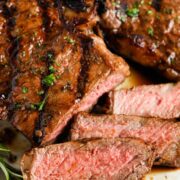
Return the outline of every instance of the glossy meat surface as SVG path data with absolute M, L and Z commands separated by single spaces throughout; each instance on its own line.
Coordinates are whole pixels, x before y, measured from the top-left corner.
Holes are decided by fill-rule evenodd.
M 6 14 L 6 12 L 5 1 L 1 1 L 0 4 L 0 95 L 5 94 L 7 95 L 10 88 L 10 84 L 12 75 L 12 69 L 10 63 L 10 57 L 9 50 L 11 46 L 9 31 L 8 23 L 9 15 Z
M 12 88 L 9 97 L 9 119 L 13 125 L 31 140 L 36 145 L 49 143 L 53 142 L 56 138 L 63 130 L 73 115 L 80 111 L 87 110 L 92 107 L 100 96 L 104 93 L 112 89 L 124 80 L 129 74 L 129 69 L 127 64 L 119 57 L 111 53 L 106 47 L 102 39 L 93 34 L 90 30 L 84 31 L 82 27 L 70 20 L 70 14 L 74 12 L 70 9 L 66 12 L 64 5 L 58 1 L 48 0 L 33 1 L 15 0 L 8 0 L 6 4 L 9 10 L 12 14 L 10 21 L 14 25 L 11 29 L 11 35 L 14 39 L 13 45 L 12 64 L 14 70 L 12 84 Z M 87 20 L 80 23 L 86 23 L 95 15 L 94 7 L 87 10 Z M 93 4 L 89 0 L 86 4 Z M 62 7 L 65 11 L 59 12 Z M 78 18 L 76 15 L 74 19 Z
M 180 80 L 180 30 L 180 22 L 179 18 L 180 14 L 180 0 L 160 0 L 162 1 L 155 0 L 151 1 L 147 0 L 106 0 L 101 8 L 101 25 L 105 32 L 105 38 L 107 39 L 109 46 L 115 50 L 118 53 L 123 56 L 133 60 L 141 64 L 142 65 L 156 69 L 160 71 L 160 73 L 164 75 L 171 80 Z

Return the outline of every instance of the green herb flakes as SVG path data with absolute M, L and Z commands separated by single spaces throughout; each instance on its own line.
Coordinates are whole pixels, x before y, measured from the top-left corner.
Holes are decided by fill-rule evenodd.
M 46 102 L 47 97 L 45 97 L 43 101 L 38 104 L 38 111 L 42 111 Z
M 139 9 L 137 8 L 130 8 L 132 9 L 127 9 L 126 14 L 130 17 L 137 17 L 139 14 Z
M 24 86 L 23 88 L 22 86 L 22 90 L 23 94 L 29 93 L 28 92 L 28 88 Z
M 50 86 L 54 85 L 54 83 L 56 79 L 55 75 L 53 74 L 51 74 L 47 76 L 42 80 L 42 83 L 46 85 L 46 86 Z
M 149 15 L 153 14 L 153 11 L 152 10 L 148 10 L 147 13 Z
M 49 68 L 50 73 L 54 73 L 55 71 L 54 67 L 51 65 Z
M 75 40 L 74 40 L 68 36 L 65 36 L 64 39 L 65 40 L 70 44 L 74 45 L 75 44 Z
M 154 32 L 153 28 L 149 27 L 147 30 L 148 34 L 152 37 L 154 36 Z

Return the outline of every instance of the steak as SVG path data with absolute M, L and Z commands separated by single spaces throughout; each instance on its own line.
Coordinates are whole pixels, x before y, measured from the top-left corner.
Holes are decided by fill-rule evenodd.
M 154 146 L 156 151 L 156 159 L 154 163 L 156 165 L 176 167 L 180 167 L 180 123 L 173 120 L 167 120 L 156 118 L 145 118 L 136 116 L 116 115 L 102 115 L 97 116 L 91 115 L 84 113 L 80 113 L 75 119 L 71 129 L 71 140 L 76 140 L 100 138 L 114 138 L 118 137 L 122 138 L 126 137 L 131 138 L 139 138 L 150 144 Z
M 84 31 L 80 24 L 75 24 L 73 20 L 71 27 L 68 20 L 67 11 L 57 11 L 65 8 L 60 1 L 48 0 L 34 1 L 20 0 L 21 1 L 8 0 L 7 6 L 12 15 L 11 21 L 14 22 L 14 26 L 11 30 L 11 34 L 14 38 L 14 47 L 12 65 L 15 71 L 13 75 L 12 88 L 9 97 L 10 106 L 9 109 L 10 120 L 12 124 L 32 141 L 35 145 L 52 143 L 62 131 L 73 115 L 80 111 L 87 110 L 96 103 L 97 99 L 104 93 L 112 89 L 124 80 L 129 74 L 129 70 L 128 66 L 123 59 L 111 53 L 106 47 L 102 39 L 92 33 Z M 94 12 L 92 9 L 91 13 L 93 17 Z M 88 23 L 88 19 L 87 21 L 83 23 Z
M 168 1 L 170 0 L 160 0 L 162 1 L 155 0 L 151 1 L 147 0 L 106 0 L 102 2 L 100 7 L 101 17 L 101 26 L 105 33 L 105 37 L 109 46 L 115 51 L 119 54 L 125 57 L 129 58 L 142 65 L 153 68 L 158 70 L 168 78 L 172 80 L 180 81 L 180 45 L 179 41 L 180 37 L 180 32 L 179 30 L 180 26 L 179 21 L 177 18 L 180 14 L 180 0 Z
M 0 96 L 3 94 L 7 94 L 7 92 L 10 88 L 10 86 L 12 70 L 10 63 L 10 57 L 9 50 L 11 46 L 10 37 L 9 32 L 8 21 L 10 14 L 7 13 L 7 10 L 5 4 L 6 1 L 5 0 L 1 0 L 0 5 Z
M 96 140 L 85 142 L 69 142 L 61 144 L 47 146 L 43 148 L 39 148 L 33 149 L 28 153 L 23 156 L 21 163 L 21 167 L 23 174 L 24 179 L 29 180 L 40 180 L 71 179 L 82 179 L 86 180 L 90 179 L 109 180 L 107 179 L 118 180 L 129 180 L 140 179 L 151 169 L 152 163 L 154 159 L 154 154 L 152 150 L 151 146 L 147 145 L 139 140 L 124 138 L 120 139 L 106 139 Z
M 126 90 L 114 91 L 110 93 L 111 104 L 112 112 L 113 114 L 117 114 L 134 115 L 148 117 L 157 117 L 166 119 L 175 118 L 179 118 L 180 116 L 180 83 L 176 83 L 178 84 L 172 84 L 150 85 L 146 85 L 133 88 L 134 89 Z
M 56 40 L 52 47 L 58 47 L 54 44 L 58 43 L 60 49 L 58 51 L 58 57 L 54 59 L 54 63 L 53 66 L 55 71 L 56 77 L 61 77 L 56 79 L 54 85 L 49 87 L 46 94 L 46 102 L 43 113 L 39 120 L 39 125 L 35 129 L 36 140 L 38 143 L 45 144 L 48 142 L 54 141 L 56 138 L 62 131 L 69 121 L 70 118 L 75 114 L 81 111 L 85 111 L 92 107 L 96 102 L 101 95 L 117 86 L 118 84 L 122 82 L 129 73 L 128 67 L 124 61 L 120 58 L 108 51 L 103 41 L 98 36 L 92 35 L 87 36 L 80 33 L 79 35 L 72 35 L 68 32 L 61 32 L 61 35 Z M 67 39 L 71 39 L 73 43 L 69 43 Z

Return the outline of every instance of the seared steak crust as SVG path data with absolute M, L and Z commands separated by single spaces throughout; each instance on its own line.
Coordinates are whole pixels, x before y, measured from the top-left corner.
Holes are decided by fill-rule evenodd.
M 61 132 L 72 116 L 78 112 L 84 110 L 88 110 L 97 100 L 99 96 L 115 87 L 119 83 L 123 81 L 125 77 L 129 75 L 128 65 L 120 58 L 108 51 L 102 39 L 89 32 L 87 35 L 78 28 L 72 29 L 67 27 L 68 18 L 73 25 L 69 27 L 76 27 L 74 23 L 69 18 L 66 11 L 59 12 L 57 9 L 65 6 L 59 1 L 47 0 L 34 1 L 20 0 L 8 0 L 7 5 L 9 10 L 13 15 L 10 22 L 14 25 L 11 29 L 11 34 L 14 38 L 14 47 L 12 63 L 14 70 L 14 77 L 12 83 L 12 89 L 9 98 L 10 103 L 9 112 L 9 118 L 13 125 L 23 133 L 36 144 L 45 144 L 54 141 Z M 87 11 L 88 15 L 93 17 L 94 7 Z
M 21 166 L 24 178 L 24 179 L 29 180 L 45 180 L 66 179 L 68 180 L 73 179 L 77 180 L 82 179 L 86 180 L 93 179 L 106 180 L 110 179 L 115 180 L 125 180 L 140 179 L 151 169 L 152 163 L 154 159 L 154 154 L 150 146 L 145 144 L 141 141 L 133 139 L 126 139 L 124 138 L 120 139 L 104 139 L 85 142 L 69 142 L 61 144 L 55 145 L 46 146 L 45 148 L 34 149 L 28 153 L 24 155 L 21 162 Z
M 52 47 L 58 47 L 58 56 L 54 60 L 53 65 L 55 73 L 56 79 L 54 85 L 49 87 L 46 96 L 47 97 L 45 107 L 39 122 L 42 125 L 35 129 L 35 134 L 41 134 L 38 137 L 38 143 L 45 144 L 54 141 L 56 138 L 62 131 L 69 121 L 70 118 L 75 114 L 80 111 L 85 111 L 89 109 L 92 105 L 96 103 L 97 99 L 104 93 L 115 87 L 118 83 L 122 82 L 129 73 L 128 67 L 124 61 L 120 58 L 108 51 L 102 39 L 94 35 L 87 36 L 80 33 L 70 33 L 66 30 L 62 30 L 60 34 L 53 43 Z
M 27 135 L 34 127 L 34 122 L 33 120 L 38 118 L 38 113 L 32 107 L 33 104 L 38 104 L 41 100 L 41 96 L 38 95 L 38 92 L 42 90 L 41 83 L 41 79 L 46 67 L 44 62 L 40 60 L 39 55 L 40 57 L 38 50 L 42 45 L 44 41 L 44 35 L 42 15 L 42 11 L 39 5 L 36 0 L 28 1 L 30 0 L 8 0 L 7 4 L 9 11 L 13 13 L 13 16 L 11 20 L 15 26 L 11 30 L 11 34 L 14 39 L 14 49 L 12 55 L 12 63 L 14 70 L 14 77 L 12 83 L 12 88 L 11 92 L 9 96 L 10 105 L 9 112 L 10 116 L 10 120 L 13 124 L 18 129 Z
M 129 58 L 145 66 L 155 68 L 160 70 L 167 78 L 172 79 L 178 81 L 180 80 L 180 45 L 179 41 L 180 37 L 180 23 L 178 18 L 180 14 L 180 0 L 169 1 L 169 0 L 154 1 L 144 0 L 106 0 L 101 8 L 105 9 L 101 15 L 101 25 L 105 32 L 106 36 L 109 46 L 115 50 L 119 54 Z
M 167 120 L 155 118 L 145 118 L 136 116 L 116 115 L 105 115 L 97 116 L 89 115 L 85 113 L 80 113 L 76 118 L 72 126 L 71 133 L 71 140 L 76 140 L 100 138 L 113 138 L 120 137 L 139 138 L 150 144 L 154 145 L 156 152 L 156 159 L 154 163 L 156 165 L 161 165 L 175 167 L 180 167 L 180 123 L 173 120 Z
M 117 114 L 134 115 L 146 117 L 157 117 L 167 119 L 175 118 L 179 118 L 180 116 L 180 83 L 176 83 L 178 84 L 172 84 L 150 85 L 146 85 L 133 88 L 134 89 L 114 91 L 110 93 L 110 97 L 112 112 L 113 114 Z
M 12 72 L 12 69 L 10 63 L 10 57 L 9 50 L 11 46 L 10 35 L 9 33 L 8 20 L 10 18 L 10 14 L 8 13 L 5 5 L 6 1 L 5 0 L 1 0 L 0 5 L 0 96 L 3 94 L 7 94 L 7 93 L 10 88 L 10 84 Z

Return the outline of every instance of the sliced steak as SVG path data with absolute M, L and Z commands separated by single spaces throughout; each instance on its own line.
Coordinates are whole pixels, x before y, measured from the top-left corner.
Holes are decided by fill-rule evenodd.
M 151 169 L 152 163 L 154 159 L 154 154 L 150 146 L 145 144 L 141 141 L 133 139 L 120 139 L 107 139 L 97 140 L 85 142 L 69 142 L 61 144 L 55 145 L 46 146 L 45 148 L 37 148 L 32 150 L 24 155 L 21 162 L 21 167 L 23 174 L 25 180 L 44 180 L 67 179 L 67 180 L 74 179 L 82 179 L 86 180 L 93 179 L 106 180 L 110 179 L 115 180 L 125 180 L 140 179 Z
M 37 143 L 45 144 L 54 141 L 56 138 L 62 131 L 69 121 L 70 118 L 75 114 L 81 111 L 85 111 L 91 108 L 102 94 L 112 89 L 124 80 L 127 75 L 129 75 L 129 70 L 127 64 L 120 58 L 108 51 L 102 39 L 94 35 L 85 36 L 85 35 L 77 33 L 73 34 L 63 29 L 59 36 L 53 43 L 52 47 L 56 47 L 57 52 L 58 56 L 55 57 L 52 65 L 55 73 L 50 72 L 50 76 L 54 78 L 51 84 L 46 83 L 49 87 L 46 96 L 47 97 L 45 106 L 44 111 L 39 119 L 39 120 L 35 129 L 35 134 Z
M 180 123 L 173 120 L 167 120 L 155 118 L 145 118 L 136 116 L 116 115 L 105 115 L 97 116 L 89 115 L 85 113 L 80 113 L 76 118 L 72 126 L 71 133 L 71 140 L 76 140 L 100 138 L 113 138 L 120 137 L 139 138 L 150 144 L 154 145 L 156 152 L 156 159 L 154 163 L 155 165 L 159 165 L 175 167 L 180 167 Z
M 105 0 L 107 1 L 102 1 L 100 9 L 101 9 L 101 25 L 104 30 L 106 38 L 110 47 L 114 49 L 118 53 L 135 61 L 145 66 L 157 69 L 163 74 L 170 79 L 178 81 L 180 80 L 180 30 L 180 23 L 178 18 L 176 18 L 180 16 L 180 6 L 176 4 L 180 4 L 180 0 L 169 1 L 169 0 L 154 1 L 144 0 Z
M 0 96 L 3 94 L 7 94 L 7 93 L 10 88 L 11 77 L 12 73 L 12 69 L 10 63 L 10 57 L 9 50 L 11 46 L 11 43 L 10 39 L 8 23 L 9 15 L 7 12 L 5 4 L 6 1 L 5 0 L 1 0 L 0 5 Z
M 175 118 L 179 118 L 180 116 L 180 83 L 176 83 L 178 84 L 171 84 L 151 85 L 147 85 L 136 87 L 132 89 L 128 90 L 123 89 L 125 90 L 114 91 L 110 93 L 111 104 L 112 112 L 113 114 L 117 114 L 134 115 L 148 117 L 158 117 L 166 119 Z

